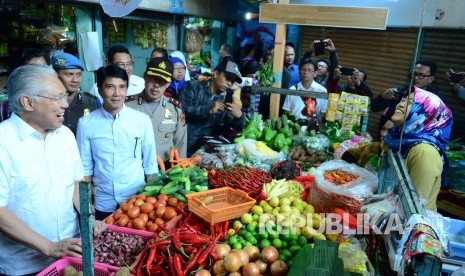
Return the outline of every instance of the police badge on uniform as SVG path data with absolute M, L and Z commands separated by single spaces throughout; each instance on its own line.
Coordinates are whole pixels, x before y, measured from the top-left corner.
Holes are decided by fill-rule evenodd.
M 87 108 L 83 110 L 83 116 L 86 116 L 90 114 L 90 110 Z
M 169 119 L 173 118 L 172 117 L 172 113 L 169 109 L 165 109 L 164 118 Z
M 182 126 L 185 126 L 186 122 L 184 113 L 182 112 L 180 112 L 180 120 L 182 124 Z

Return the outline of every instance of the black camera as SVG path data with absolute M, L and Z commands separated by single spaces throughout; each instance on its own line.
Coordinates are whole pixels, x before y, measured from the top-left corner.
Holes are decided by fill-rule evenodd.
M 459 83 L 463 80 L 464 76 L 463 75 L 459 73 L 455 73 L 451 72 L 450 75 L 451 81 L 454 83 Z
M 315 56 L 324 54 L 324 49 L 328 44 L 328 42 L 323 40 L 316 40 L 314 43 L 314 54 L 317 55 Z
M 353 68 L 341 67 L 340 69 L 341 75 L 351 76 L 353 75 L 355 70 Z

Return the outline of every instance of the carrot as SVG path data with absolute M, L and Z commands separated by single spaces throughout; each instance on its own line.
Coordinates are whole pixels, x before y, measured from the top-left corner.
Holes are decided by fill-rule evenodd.
M 179 150 L 176 148 L 174 148 L 174 160 L 180 160 Z
M 160 170 L 164 172 L 165 171 L 166 171 L 165 165 L 163 160 L 162 159 L 158 154 L 157 157 L 157 162 L 160 168 Z

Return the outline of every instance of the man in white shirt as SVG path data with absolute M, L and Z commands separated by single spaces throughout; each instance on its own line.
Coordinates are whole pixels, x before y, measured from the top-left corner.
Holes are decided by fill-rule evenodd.
M 301 81 L 295 86 L 290 87 L 290 89 L 307 91 L 323 93 L 327 93 L 327 89 L 313 80 L 316 75 L 316 65 L 313 59 L 308 58 L 302 60 L 299 65 L 299 70 Z M 308 117 L 302 114 L 305 107 L 304 97 L 293 95 L 287 95 L 283 105 L 282 109 L 290 112 L 298 118 L 304 119 Z M 316 98 L 317 107 L 316 105 L 317 113 L 323 117 L 326 112 L 327 108 L 328 100 L 324 99 Z
M 65 110 L 68 106 L 66 89 L 58 78 L 56 73 L 51 67 L 40 65 L 24 65 L 13 71 L 7 82 L 12 116 L 0 124 L 0 275 L 25 275 L 38 273 L 58 258 L 65 256 L 80 257 L 82 249 L 79 234 L 79 225 L 75 209 L 80 210 L 78 182 L 84 177 L 78 150 L 74 136 L 70 129 L 63 125 Z M 104 229 L 103 222 L 94 222 L 94 230 L 98 233 Z
M 103 99 L 103 106 L 79 120 L 76 137 L 84 169 L 85 180 L 93 182 L 96 186 L 95 199 L 96 219 L 101 220 L 108 216 L 116 210 L 118 205 L 136 193 L 158 170 L 156 159 L 156 150 L 153 127 L 149 116 L 124 105 L 127 90 L 128 76 L 124 70 L 113 64 L 100 68 L 97 73 L 97 82 L 100 95 Z
M 133 75 L 134 63 L 133 59 L 128 49 L 124 46 L 119 45 L 115 45 L 110 48 L 107 53 L 107 58 L 108 64 L 114 64 L 123 69 L 127 74 L 129 78 L 129 82 L 126 97 L 130 98 L 142 92 L 145 87 L 145 83 L 144 79 L 138 76 Z M 102 98 L 99 93 L 97 84 L 98 83 L 94 84 L 90 90 L 90 93 L 98 97 L 101 103 L 103 102 Z

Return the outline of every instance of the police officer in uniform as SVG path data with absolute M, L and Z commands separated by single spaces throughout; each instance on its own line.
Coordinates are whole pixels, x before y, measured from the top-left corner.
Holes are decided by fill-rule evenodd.
M 187 128 L 185 124 L 185 118 L 179 102 L 172 98 L 164 96 L 164 93 L 170 84 L 173 71 L 173 65 L 168 59 L 161 57 L 157 57 L 150 60 L 144 73 L 145 87 L 144 91 L 140 94 L 136 96 L 134 100 L 124 103 L 128 106 L 144 113 L 148 115 L 151 119 L 154 130 L 157 154 L 161 157 L 165 164 L 168 164 L 169 159 L 170 147 L 174 146 L 178 149 L 181 158 L 186 157 L 187 141 Z
M 55 53 L 52 57 L 52 66 L 57 73 L 59 78 L 67 90 L 69 107 L 65 111 L 63 124 L 70 128 L 73 133 L 76 134 L 78 119 L 89 114 L 93 111 L 99 108 L 99 102 L 97 97 L 89 93 L 79 91 L 82 80 L 82 73 L 84 70 L 84 66 L 78 58 L 68 53 Z

